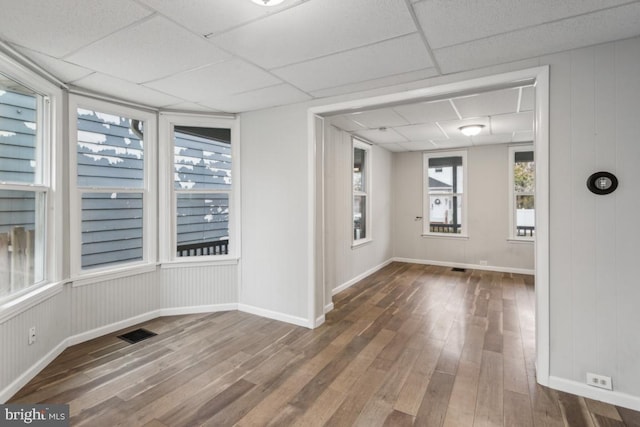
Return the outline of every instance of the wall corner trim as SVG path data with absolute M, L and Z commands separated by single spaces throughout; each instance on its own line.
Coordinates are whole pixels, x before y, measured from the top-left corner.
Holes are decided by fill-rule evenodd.
M 245 304 L 238 304 L 238 310 L 244 312 L 292 324 L 312 329 L 314 328 L 314 323 L 305 318 L 294 316 L 254 306 Z
M 439 266 L 455 268 L 462 268 L 478 270 L 490 271 L 508 273 L 531 275 L 535 275 L 535 271 L 531 269 L 514 268 L 510 267 L 494 266 L 488 266 L 466 263 L 461 263 L 445 261 L 426 260 L 395 257 L 392 261 L 401 262 L 419 264 Z
M 390 264 L 395 259 L 390 259 L 364 272 L 336 287 L 332 291 L 332 295 L 335 295 L 340 292 L 348 288 L 356 283 L 372 274 Z M 333 303 L 331 303 L 332 309 L 333 307 Z M 325 310 L 326 313 L 326 307 Z

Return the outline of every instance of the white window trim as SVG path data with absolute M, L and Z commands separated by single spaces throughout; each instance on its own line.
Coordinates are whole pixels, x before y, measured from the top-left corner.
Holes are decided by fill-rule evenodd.
M 157 115 L 150 112 L 84 96 L 70 94 L 69 99 L 69 189 L 70 217 L 70 254 L 71 280 L 75 283 L 84 283 L 84 279 L 99 277 L 103 280 L 120 277 L 127 272 L 146 271 L 155 267 L 157 260 L 157 178 L 157 161 L 156 157 L 157 137 Z M 139 188 L 107 188 L 103 187 L 87 188 L 80 189 L 77 185 L 77 108 L 83 108 L 94 111 L 140 120 L 144 122 L 144 185 Z M 127 262 L 101 267 L 86 269 L 82 269 L 81 258 L 81 192 L 90 192 L 94 190 L 101 192 L 112 191 L 122 193 L 126 192 L 143 194 L 143 259 L 139 261 Z
M 223 117 L 213 117 L 209 115 L 164 113 L 160 113 L 159 128 L 159 138 L 161 150 L 159 156 L 159 179 L 160 185 L 159 206 L 168 208 L 159 208 L 159 225 L 161 230 L 171 230 L 161 234 L 159 239 L 160 259 L 161 265 L 176 267 L 180 265 L 196 264 L 203 265 L 229 264 L 230 261 L 236 261 L 240 258 L 241 248 L 240 221 L 241 217 L 240 172 L 240 141 L 239 118 L 235 116 Z M 175 215 L 176 209 L 176 199 L 174 185 L 174 126 L 187 126 L 217 128 L 227 128 L 231 130 L 232 176 L 232 187 L 229 196 L 229 202 L 231 210 L 229 218 L 229 247 L 227 255 L 212 255 L 188 257 L 175 257 L 177 227 Z
M 63 90 L 14 59 L 0 52 L 0 73 L 43 97 L 38 100 L 38 114 L 37 119 L 40 142 L 37 155 L 41 165 L 41 182 L 37 184 L 0 184 L 0 188 L 8 190 L 42 191 L 46 194 L 43 243 L 38 249 L 43 251 L 43 280 L 7 296 L 0 298 L 0 316 L 6 307 L 10 307 L 14 310 L 21 311 L 43 292 L 43 288 L 62 279 L 64 257 L 59 256 L 64 250 L 64 242 L 62 229 L 63 219 L 62 211 L 63 205 L 63 196 L 60 186 L 62 179 L 61 155 L 63 144 L 63 126 L 58 122 L 63 115 Z
M 372 148 L 371 144 L 352 136 L 351 156 L 351 160 L 349 172 L 349 180 L 351 191 L 350 231 L 352 243 L 352 249 L 364 245 L 373 241 L 372 230 L 373 230 L 372 223 L 371 207 L 372 191 L 373 187 L 371 170 L 372 168 Z M 366 209 L 365 237 L 357 240 L 354 238 L 353 221 L 353 214 L 355 206 L 353 201 L 355 195 L 366 195 L 366 201 L 365 209 Z M 353 188 L 353 176 L 354 152 L 357 147 L 365 151 L 365 192 L 356 192 Z
M 515 185 L 514 178 L 515 156 L 516 152 L 536 151 L 533 144 L 526 144 L 524 145 L 512 145 L 508 147 L 508 186 L 509 220 L 508 241 L 512 242 L 531 243 L 535 242 L 535 237 L 531 236 L 518 236 L 516 232 L 515 215 L 516 215 L 515 198 Z M 534 194 L 534 204 L 535 202 L 535 192 Z
M 423 176 L 422 180 L 423 188 L 423 231 L 422 236 L 427 237 L 435 237 L 457 239 L 468 239 L 468 213 L 469 209 L 468 202 L 468 175 L 467 150 L 453 150 L 449 151 L 432 151 L 424 152 L 423 159 Z M 428 181 L 428 167 L 430 158 L 440 158 L 442 157 L 462 157 L 463 167 L 463 184 L 462 203 L 463 207 L 462 220 L 461 224 L 462 228 L 461 233 L 457 234 L 451 233 L 430 232 L 430 203 Z

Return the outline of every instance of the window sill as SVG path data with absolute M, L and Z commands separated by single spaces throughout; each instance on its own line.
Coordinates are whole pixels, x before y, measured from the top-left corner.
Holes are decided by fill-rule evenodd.
M 22 295 L 15 298 L 9 296 L 7 301 L 0 304 L 0 324 L 2 324 L 14 317 L 39 304 L 46 300 L 51 298 L 61 292 L 65 283 L 66 282 L 56 282 L 42 285 L 41 285 Z
M 507 241 L 508 243 L 523 244 L 531 244 L 535 243 L 535 239 L 533 238 L 528 239 L 524 238 L 508 238 Z
M 468 240 L 470 236 L 466 235 L 459 234 L 433 233 L 423 233 L 421 236 L 424 238 L 448 239 L 459 240 Z
M 192 267 L 221 266 L 228 265 L 237 265 L 239 262 L 239 258 L 233 257 L 184 257 L 184 259 L 169 261 L 161 263 L 161 269 L 166 269 Z
M 72 283 L 72 287 L 79 287 L 98 283 L 110 280 L 142 274 L 152 272 L 157 269 L 157 265 L 154 263 L 146 263 L 144 264 L 137 264 L 104 270 L 106 269 L 103 269 L 80 274 L 70 279 Z
M 372 242 L 374 240 L 371 238 L 365 238 L 367 239 L 362 239 L 355 241 L 352 242 L 351 248 L 354 249 L 368 244 Z

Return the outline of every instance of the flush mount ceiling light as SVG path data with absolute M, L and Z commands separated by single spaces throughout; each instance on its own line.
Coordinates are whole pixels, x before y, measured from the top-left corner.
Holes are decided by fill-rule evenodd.
M 473 125 L 468 125 L 459 127 L 459 130 L 466 136 L 474 136 L 480 133 L 484 126 L 485 125 L 475 124 Z
M 285 0 L 252 0 L 254 3 L 262 6 L 266 6 L 270 7 L 271 6 L 275 6 L 283 2 Z

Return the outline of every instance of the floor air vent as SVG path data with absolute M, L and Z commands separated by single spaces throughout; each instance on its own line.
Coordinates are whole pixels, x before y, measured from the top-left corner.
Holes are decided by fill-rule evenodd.
M 452 268 L 452 271 L 455 272 L 466 272 L 466 269 L 464 268 Z
M 145 329 L 137 329 L 124 334 L 117 337 L 132 344 L 139 342 L 157 335 L 157 334 L 149 331 Z

